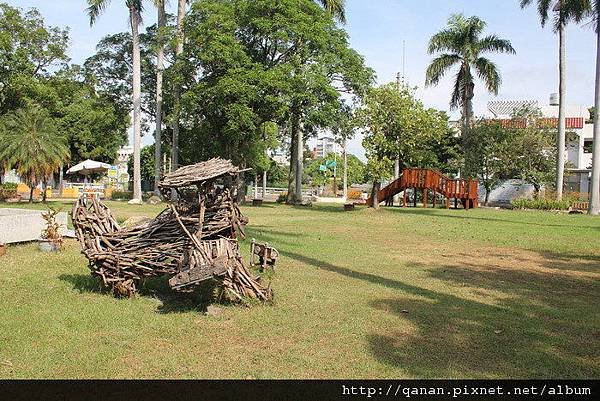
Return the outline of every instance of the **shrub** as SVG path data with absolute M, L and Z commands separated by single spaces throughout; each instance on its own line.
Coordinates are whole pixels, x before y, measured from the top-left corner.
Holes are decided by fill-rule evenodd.
M 287 200 L 287 192 L 282 192 L 278 197 L 276 201 L 278 203 L 285 203 Z
M 2 183 L 4 184 L 0 184 L 0 189 L 12 190 L 16 190 L 18 185 L 17 183 Z
M 133 197 L 133 192 L 131 191 L 113 191 L 111 198 L 113 200 L 131 200 Z
M 17 184 L 15 183 L 2 183 L 4 184 L 0 184 L 0 201 L 1 201 L 12 198 L 16 196 L 17 196 Z
M 511 202 L 512 207 L 515 209 L 526 209 L 549 210 L 568 210 L 571 204 L 570 200 L 565 200 L 559 201 L 552 199 L 539 198 L 535 199 L 528 199 L 522 198 L 520 199 L 516 199 Z

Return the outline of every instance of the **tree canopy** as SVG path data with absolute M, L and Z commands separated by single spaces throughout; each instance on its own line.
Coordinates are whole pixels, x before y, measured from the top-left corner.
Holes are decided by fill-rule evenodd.
M 448 119 L 445 113 L 432 109 L 427 109 L 420 101 L 415 98 L 412 89 L 405 86 L 394 84 L 387 84 L 370 90 L 365 98 L 363 106 L 356 112 L 356 117 L 365 131 L 365 137 L 362 143 L 367 152 L 367 170 L 370 177 L 375 180 L 388 178 L 391 174 L 392 160 L 398 158 L 402 167 L 436 167 L 440 161 L 437 156 L 438 152 L 435 148 L 443 145 L 443 141 L 450 142 L 448 138 Z
M 68 151 L 63 161 L 77 162 L 89 158 L 111 163 L 115 160 L 118 148 L 127 142 L 128 109 L 101 91 L 97 91 L 95 82 L 88 73 L 78 66 L 69 64 L 67 54 L 69 38 L 67 29 L 46 26 L 39 12 L 34 9 L 26 11 L 0 3 L 0 61 L 4 67 L 0 73 L 0 116 L 12 116 L 2 120 L 4 124 L 9 124 L 17 115 L 42 121 L 45 127 L 51 127 L 52 132 L 64 139 Z
M 34 106 L 19 109 L 3 116 L 0 125 L 0 159 L 8 169 L 14 168 L 17 172 L 30 186 L 32 191 L 34 186 L 41 182 L 45 183 L 48 178 L 68 157 L 68 149 L 65 138 L 57 129 L 53 121 L 49 116 L 48 112 L 38 107 Z
M 343 94 L 362 94 L 373 80 L 373 72 L 364 66 L 364 59 L 349 47 L 346 33 L 335 25 L 331 15 L 311 0 L 283 0 L 276 2 L 265 0 L 207 0 L 194 4 L 187 18 L 184 75 L 189 79 L 183 83 L 183 105 L 181 147 L 182 159 L 188 162 L 216 155 L 229 158 L 239 164 L 254 167 L 258 164 L 268 148 L 277 145 L 276 138 L 285 135 L 291 136 L 301 128 L 306 135 L 314 135 L 318 130 L 334 125 L 338 109 L 343 106 Z

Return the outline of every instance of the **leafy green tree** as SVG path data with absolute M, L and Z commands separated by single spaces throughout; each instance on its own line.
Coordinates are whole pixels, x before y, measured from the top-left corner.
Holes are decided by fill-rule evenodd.
M 415 98 L 411 89 L 405 86 L 399 86 L 395 84 L 387 84 L 370 90 L 364 100 L 364 104 L 356 113 L 356 117 L 365 130 L 365 138 L 363 142 L 368 157 L 367 172 L 370 178 L 374 180 L 374 188 L 379 188 L 380 180 L 390 177 L 391 171 L 385 171 L 393 159 L 398 159 L 401 167 L 427 167 L 436 160 L 432 145 L 439 142 L 448 132 L 448 124 L 446 115 L 436 110 L 425 108 L 422 103 Z
M 283 0 L 276 2 L 265 0 L 207 0 L 194 4 L 186 19 L 186 63 L 181 67 L 188 78 L 182 98 L 181 158 L 189 160 L 198 158 L 201 153 L 207 156 L 220 155 L 235 160 L 239 164 L 253 167 L 263 156 L 271 137 L 263 132 L 264 124 L 277 124 L 279 135 L 287 135 L 291 140 L 291 181 L 301 182 L 305 138 L 321 129 L 333 125 L 344 93 L 360 94 L 373 80 L 373 71 L 365 67 L 363 59 L 348 46 L 347 35 L 335 25 L 330 15 L 310 0 Z M 290 198 L 299 190 L 298 185 L 291 185 Z M 203 76 L 197 77 L 193 71 L 203 71 Z
M 68 30 L 55 27 L 46 26 L 42 17 L 37 9 L 31 9 L 25 12 L 19 8 L 12 7 L 4 3 L 0 3 L 0 66 L 0 116 L 39 101 L 39 97 L 47 97 L 47 87 L 43 84 L 52 70 L 64 67 L 68 60 L 67 52 L 68 44 Z
M 132 88 L 133 67 L 131 50 L 132 46 L 131 33 L 118 33 L 102 38 L 96 47 L 96 53 L 85 60 L 83 73 L 90 84 L 96 87 L 97 92 L 117 105 L 119 109 L 131 112 L 133 107 Z M 140 37 L 141 77 L 141 106 L 142 116 L 153 116 L 156 105 L 156 80 L 157 68 L 153 61 L 155 50 L 153 49 L 157 46 L 156 27 L 150 26 Z M 151 123 L 146 118 L 142 118 L 142 132 L 147 132 Z M 168 113 L 168 104 L 163 107 L 162 113 Z M 166 56 L 170 55 L 167 50 Z
M 379 201 L 377 198 L 378 191 L 380 190 L 381 181 L 392 176 L 391 171 L 394 162 L 389 156 L 392 152 L 393 146 L 385 135 L 383 131 L 379 130 L 371 130 L 365 137 L 362 142 L 367 159 L 366 172 L 366 178 L 373 182 L 372 191 L 371 196 L 373 200 L 373 208 L 379 209 Z
M 552 184 L 555 176 L 555 163 L 557 150 L 554 131 L 552 127 L 542 121 L 541 111 L 524 108 L 516 113 L 513 118 L 526 121 L 526 128 L 511 128 L 508 134 L 510 138 L 506 156 L 504 162 L 509 171 L 508 175 L 519 177 L 525 181 L 532 184 L 537 195 L 543 185 Z
M 130 25 L 132 33 L 132 78 L 133 132 L 134 136 L 133 145 L 134 168 L 133 181 L 133 201 L 140 202 L 142 198 L 141 193 L 140 156 L 141 134 L 141 71 L 139 33 L 139 27 L 141 23 L 142 4 L 142 0 L 125 0 L 125 4 L 129 12 Z M 92 26 L 110 2 L 110 0 L 86 0 L 89 6 L 87 10 L 90 20 Z
M 484 203 L 487 207 L 490 192 L 499 185 L 506 176 L 508 163 L 507 155 L 513 154 L 516 155 L 519 150 L 510 141 L 511 136 L 510 131 L 502 127 L 499 123 L 495 123 L 487 120 L 480 120 L 474 126 L 470 132 L 468 139 L 465 143 L 466 154 L 464 176 L 468 177 L 477 178 L 485 190 L 485 198 Z
M 14 168 L 21 178 L 25 180 L 31 188 L 29 202 L 33 201 L 33 188 L 41 182 L 45 185 L 50 175 L 58 169 L 60 165 L 68 159 L 69 153 L 64 136 L 60 135 L 53 121 L 46 111 L 36 106 L 16 110 L 3 117 L 0 123 L 0 158 L 9 170 Z
M 280 165 L 271 159 L 269 168 L 267 172 L 267 184 L 272 187 L 283 187 L 287 186 L 288 169 L 284 166 Z
M 328 167 L 326 171 L 322 171 L 320 167 L 330 162 L 336 161 L 336 172 L 338 179 L 337 184 L 340 189 L 343 182 L 338 178 L 344 176 L 344 166 L 342 162 L 342 158 L 331 153 L 324 157 L 318 157 L 309 161 L 305 170 L 305 177 L 304 181 L 315 186 L 324 186 L 332 183 L 334 171 L 333 167 Z M 365 164 L 354 155 L 350 154 L 347 157 L 347 169 L 348 185 L 365 183 Z
M 155 151 L 155 144 L 142 147 L 141 152 L 141 176 L 143 181 L 152 182 L 154 179 L 154 175 L 155 161 L 154 157 Z M 128 173 L 131 175 L 133 171 L 133 157 L 130 157 L 128 164 Z
M 129 116 L 127 110 L 119 109 L 119 106 L 106 97 L 96 94 L 94 88 L 81 78 L 68 71 L 64 72 L 50 79 L 48 85 L 54 90 L 61 101 L 51 105 L 48 109 L 55 121 L 58 131 L 66 138 L 70 149 L 71 163 L 75 164 L 87 159 L 91 159 L 113 164 L 116 158 L 119 148 L 127 143 L 127 128 L 129 124 Z
M 475 84 L 475 74 L 482 80 L 488 91 L 497 94 L 501 81 L 501 77 L 497 66 L 489 59 L 482 55 L 490 52 L 515 54 L 515 51 L 510 42 L 495 35 L 481 36 L 486 26 L 484 21 L 475 16 L 466 18 L 461 14 L 455 14 L 449 18 L 447 27 L 433 36 L 430 40 L 428 50 L 429 54 L 444 52 L 433 59 L 426 71 L 426 86 L 437 85 L 446 73 L 455 65 L 459 67 L 454 83 L 450 104 L 451 109 L 462 108 L 463 130 L 463 137 L 466 135 L 473 116 L 472 106 Z

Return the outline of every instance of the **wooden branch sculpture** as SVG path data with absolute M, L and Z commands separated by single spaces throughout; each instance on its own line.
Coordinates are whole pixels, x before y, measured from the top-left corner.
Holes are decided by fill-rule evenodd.
M 82 247 L 82 252 L 88 259 L 92 275 L 100 277 L 104 285 L 120 295 L 131 296 L 136 292 L 139 282 L 147 277 L 166 275 L 171 275 L 169 283 L 172 289 L 184 291 L 205 280 L 215 279 L 236 299 L 253 298 L 268 302 L 272 297 L 272 289 L 263 287 L 244 265 L 239 250 L 237 235 L 244 237 L 244 227 L 248 221 L 241 213 L 235 199 L 232 186 L 233 178 L 243 171 L 232 165 L 230 161 L 219 159 L 211 160 L 180 168 L 164 177 L 158 185 L 166 199 L 172 190 L 177 191 L 177 201 L 171 204 L 154 219 L 131 228 L 121 229 L 108 208 L 96 198 L 84 195 L 77 200 L 73 207 L 72 218 L 76 233 Z

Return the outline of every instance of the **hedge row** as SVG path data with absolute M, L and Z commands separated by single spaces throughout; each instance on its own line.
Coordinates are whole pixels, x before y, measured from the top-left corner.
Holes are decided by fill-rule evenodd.
M 550 199 L 541 198 L 535 199 L 525 199 L 523 198 L 514 200 L 511 202 L 513 209 L 527 209 L 550 210 L 568 210 L 572 203 L 568 200 L 561 200 L 561 201 Z

